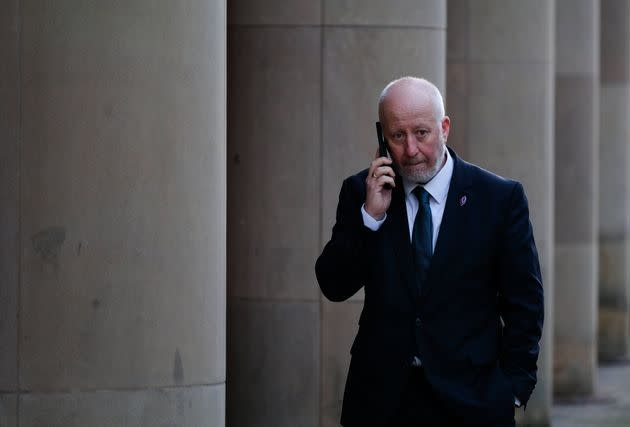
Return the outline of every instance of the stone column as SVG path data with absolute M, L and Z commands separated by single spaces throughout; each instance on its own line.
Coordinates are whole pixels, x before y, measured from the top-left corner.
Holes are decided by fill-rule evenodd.
M 369 165 L 377 146 L 374 123 L 377 119 L 377 97 L 389 80 L 405 75 L 423 75 L 445 89 L 445 48 L 446 2 L 430 0 L 415 2 L 396 0 L 385 6 L 379 1 L 266 2 L 239 0 L 230 3 L 229 21 L 228 154 L 228 324 L 228 426 L 272 425 L 277 426 L 338 426 L 344 384 L 350 357 L 349 350 L 363 303 L 362 294 L 341 305 L 321 301 L 314 273 L 314 261 L 330 236 L 341 182 L 345 177 Z
M 557 0 L 556 26 L 555 133 L 555 238 L 554 355 L 554 392 L 560 395 L 589 394 L 594 392 L 597 373 L 597 302 L 598 230 L 599 125 L 599 0 Z
M 319 423 L 320 331 L 319 295 L 312 267 L 319 251 L 321 120 L 321 5 L 319 1 L 291 1 L 233 0 L 228 3 L 228 279 L 228 358 L 227 425 L 235 427 L 265 426 L 286 427 L 292 426 L 315 427 Z
M 552 383 L 553 267 L 553 212 L 554 152 L 553 148 L 554 86 L 554 1 L 490 0 L 450 0 L 448 8 L 449 31 L 448 36 L 448 110 L 452 117 L 452 133 L 450 139 L 466 159 L 504 176 L 514 178 L 522 182 L 529 200 L 530 213 L 543 274 L 546 316 L 538 374 L 539 381 L 525 412 L 517 411 L 517 425 L 549 426 Z
M 225 2 L 217 0 L 181 3 L 167 0 L 134 0 L 123 2 L 64 0 L 52 2 L 21 0 L 2 12 L 0 44 L 2 58 L 0 112 L 8 111 L 9 123 L 1 122 L 1 154 L 2 316 L 1 345 L 0 384 L 2 388 L 0 424 L 12 426 L 148 426 L 165 425 L 222 427 L 224 423 L 225 387 L 225 217 L 226 197 L 225 142 Z
M 599 359 L 607 361 L 628 358 L 630 345 L 630 175 L 628 167 L 630 154 L 630 0 L 601 0 L 601 61 L 600 140 L 600 185 L 599 253 L 600 263 L 599 284 Z

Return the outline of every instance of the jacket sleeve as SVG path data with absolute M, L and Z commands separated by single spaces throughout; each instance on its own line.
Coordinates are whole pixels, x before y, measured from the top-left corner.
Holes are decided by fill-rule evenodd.
M 534 240 L 532 227 L 529 217 L 528 203 L 521 184 L 516 182 L 512 189 L 507 209 L 502 246 L 499 257 L 499 306 L 504 324 L 501 357 L 501 365 L 507 376 L 511 379 L 515 396 L 525 405 L 536 384 L 537 361 L 540 349 L 539 342 L 541 338 L 544 314 L 543 287 L 537 251 Z
M 332 231 L 332 236 L 316 262 L 315 269 L 318 282 L 321 290 L 325 297 L 332 301 L 343 301 L 351 297 L 363 286 L 366 273 L 366 264 L 365 247 L 376 232 L 370 230 L 364 226 L 361 213 L 361 207 L 364 202 L 364 197 L 358 183 L 357 176 L 345 179 L 340 192 L 335 224 Z

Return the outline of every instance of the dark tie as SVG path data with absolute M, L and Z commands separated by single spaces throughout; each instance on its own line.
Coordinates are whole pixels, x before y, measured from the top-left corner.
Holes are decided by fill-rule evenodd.
M 419 208 L 414 221 L 412 236 L 412 245 L 414 256 L 414 261 L 416 268 L 416 281 L 419 292 L 426 279 L 432 254 L 432 235 L 433 229 L 431 212 L 429 202 L 430 195 L 423 187 L 417 186 L 413 191 L 419 202 Z

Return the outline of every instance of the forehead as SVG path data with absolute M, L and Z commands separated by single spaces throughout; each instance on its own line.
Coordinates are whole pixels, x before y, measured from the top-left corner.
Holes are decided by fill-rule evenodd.
M 381 108 L 382 117 L 389 122 L 394 122 L 421 121 L 433 119 L 435 115 L 433 104 L 429 95 L 424 91 L 420 89 L 406 86 L 408 87 L 402 87 L 392 88 L 392 90 L 383 101 Z

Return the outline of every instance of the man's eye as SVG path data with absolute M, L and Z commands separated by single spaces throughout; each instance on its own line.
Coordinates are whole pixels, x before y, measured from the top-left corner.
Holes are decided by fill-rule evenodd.
M 393 138 L 398 140 L 402 138 L 403 136 L 404 135 L 400 132 L 397 132 L 393 134 Z
M 427 135 L 428 134 L 428 130 L 424 129 L 420 129 L 416 130 L 416 135 L 423 137 Z

